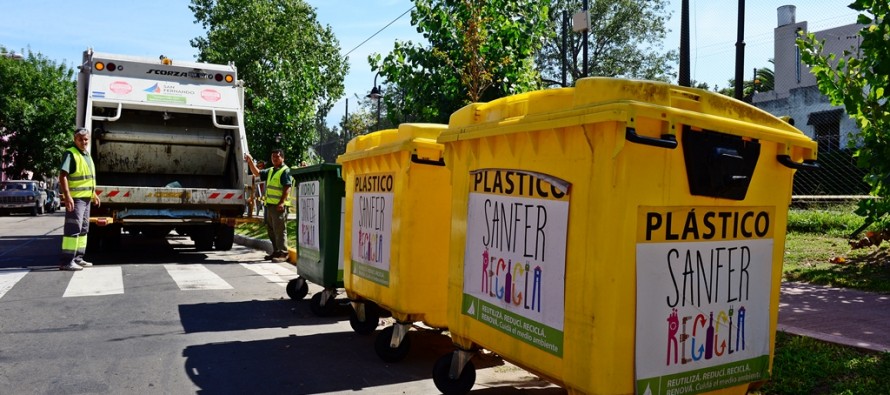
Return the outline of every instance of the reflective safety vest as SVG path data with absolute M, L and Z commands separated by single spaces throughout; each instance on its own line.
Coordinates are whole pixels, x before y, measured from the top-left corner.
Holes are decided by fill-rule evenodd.
M 284 164 L 277 170 L 272 167 L 267 174 L 267 179 L 265 189 L 265 201 L 267 205 L 277 205 L 281 201 L 283 193 L 283 186 L 281 183 L 281 176 L 286 166 Z
M 68 149 L 72 154 L 76 168 L 74 173 L 70 173 L 67 177 L 70 194 L 72 198 L 84 198 L 91 199 L 93 195 L 96 185 L 94 176 L 95 172 L 94 165 L 91 159 L 85 158 L 83 153 L 76 147 L 72 147 Z

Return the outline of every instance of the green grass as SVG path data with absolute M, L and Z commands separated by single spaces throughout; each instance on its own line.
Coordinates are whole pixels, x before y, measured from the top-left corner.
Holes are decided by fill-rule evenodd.
M 259 239 L 268 240 L 268 234 L 265 226 L 263 222 L 258 222 L 256 223 L 246 223 L 238 225 L 235 231 L 237 234 L 247 237 Z M 287 232 L 287 243 L 289 247 L 296 248 L 296 221 L 290 220 L 286 222 Z
M 853 212 L 856 208 L 855 204 L 839 204 L 835 205 L 810 206 L 803 208 L 797 208 L 793 207 L 789 209 L 788 218 L 788 233 L 796 232 L 822 234 L 835 237 L 846 238 L 864 223 L 864 219 Z
M 760 391 L 765 395 L 856 394 L 890 394 L 890 353 L 874 353 L 823 342 L 810 338 L 791 335 L 779 332 L 776 337 L 776 347 L 772 378 Z
M 877 245 L 854 249 L 850 245 L 849 235 L 863 224 L 863 219 L 853 213 L 855 205 L 834 205 L 807 209 L 793 208 L 789 210 L 783 271 L 785 280 L 856 289 L 871 292 L 890 293 L 890 240 Z

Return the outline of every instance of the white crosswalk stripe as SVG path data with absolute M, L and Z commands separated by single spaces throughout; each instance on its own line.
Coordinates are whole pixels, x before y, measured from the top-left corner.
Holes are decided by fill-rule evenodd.
M 124 274 L 133 274 L 139 271 L 152 270 L 151 265 L 117 266 L 96 265 L 77 272 L 53 272 L 53 277 L 58 273 L 58 279 L 68 279 L 62 298 L 125 294 Z M 165 264 L 163 267 L 180 290 L 186 291 L 199 290 L 229 290 L 235 288 L 223 278 L 202 264 Z M 266 284 L 276 284 L 284 288 L 289 281 L 297 277 L 296 268 L 291 265 L 274 263 L 240 263 L 238 266 L 248 270 L 256 278 Z M 27 268 L 0 268 L 0 299 L 8 295 L 16 286 L 23 287 L 28 281 L 21 281 L 37 274 L 46 274 L 46 271 L 33 271 Z M 128 286 L 139 288 L 140 284 L 128 284 Z
M 108 266 L 106 267 L 94 267 L 74 273 L 62 297 L 74 297 L 123 294 L 124 289 L 121 266 Z
M 275 263 L 271 263 L 249 264 L 241 263 L 242 266 L 262 276 L 270 281 L 270 282 L 278 284 L 285 287 L 290 279 L 296 278 L 296 272 L 295 268 L 287 268 Z
M 20 280 L 31 271 L 27 269 L 0 269 L 0 299 Z
M 181 290 L 215 290 L 232 289 L 233 287 L 220 277 L 201 264 L 167 264 L 163 266 L 177 284 Z

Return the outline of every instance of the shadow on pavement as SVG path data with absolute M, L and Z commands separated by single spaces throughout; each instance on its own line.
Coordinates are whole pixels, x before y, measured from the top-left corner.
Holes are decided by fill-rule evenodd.
M 205 394 L 228 393 L 273 393 L 308 394 L 338 391 L 357 391 L 379 386 L 429 379 L 436 354 L 424 353 L 413 353 L 396 366 L 384 363 L 378 359 L 373 350 L 373 336 L 364 336 L 348 332 L 337 332 L 302 336 L 293 335 L 288 337 L 247 342 L 233 342 L 191 346 L 184 350 L 186 373 L 200 389 L 198 393 Z
M 186 373 L 199 389 L 198 394 L 235 393 L 271 393 L 312 394 L 361 391 L 365 393 L 436 393 L 431 377 L 432 368 L 436 360 L 454 350 L 449 337 L 432 330 L 413 330 L 408 334 L 412 344 L 406 359 L 396 363 L 386 363 L 379 359 L 374 350 L 375 339 L 379 332 L 366 336 L 349 331 L 290 336 L 252 341 L 238 341 L 189 346 L 183 352 Z M 505 362 L 493 353 L 477 354 L 473 359 L 477 372 L 476 390 L 470 393 L 485 395 L 527 394 L 540 395 L 561 395 L 567 392 Z M 268 326 L 277 320 L 265 322 Z
M 295 302 L 288 299 L 279 299 L 275 300 L 258 300 L 234 302 L 223 302 L 179 305 L 179 316 L 185 333 L 237 331 L 248 329 L 273 328 L 286 328 L 292 326 L 331 324 L 348 319 L 348 315 L 339 314 L 326 317 L 317 317 L 311 313 L 306 300 Z M 238 317 L 237 321 L 231 318 Z

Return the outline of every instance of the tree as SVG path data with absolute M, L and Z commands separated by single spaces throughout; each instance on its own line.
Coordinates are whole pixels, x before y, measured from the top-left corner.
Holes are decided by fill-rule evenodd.
M 451 113 L 472 101 L 485 101 L 538 88 L 540 77 L 534 66 L 533 58 L 548 30 L 547 15 L 548 0 L 416 0 L 411 14 L 412 23 L 430 44 L 426 45 L 396 41 L 393 50 L 387 55 L 371 54 L 369 64 L 388 82 L 384 97 L 388 121 L 394 124 L 417 121 L 446 123 Z
M 665 26 L 671 15 L 666 11 L 669 0 L 591 0 L 588 5 L 591 23 L 588 39 L 588 76 L 623 77 L 666 81 L 674 77 L 672 65 L 678 62 L 678 51 L 659 52 L 668 30 Z M 552 0 L 549 12 L 549 29 L 558 33 L 547 38 L 536 60 L 546 85 L 572 86 L 577 79 L 583 77 L 583 35 L 571 30 L 571 16 L 582 8 L 582 0 Z M 563 63 L 566 67 L 566 84 L 562 82 Z M 565 34 L 567 43 L 563 45 L 563 34 Z
M 249 144 L 253 152 L 267 154 L 273 146 L 280 146 L 291 163 L 299 163 L 319 136 L 319 130 L 336 99 L 343 95 L 343 81 L 349 65 L 340 55 L 339 43 L 329 26 L 323 27 L 317 22 L 315 10 L 302 0 L 192 0 L 190 8 L 195 14 L 196 22 L 200 22 L 207 31 L 207 36 L 191 39 L 191 45 L 199 50 L 198 60 L 216 63 L 234 62 L 245 85 L 245 124 L 249 137 Z
M 755 92 L 768 92 L 774 90 L 774 85 L 775 79 L 773 70 L 769 68 L 756 68 L 754 77 L 750 80 L 744 80 L 742 84 L 743 99 L 747 102 L 750 102 L 752 97 Z M 729 79 L 727 88 L 718 89 L 718 93 L 728 96 L 733 97 L 735 96 L 735 79 Z M 768 62 L 773 63 L 772 58 Z
M 72 134 L 75 124 L 76 98 L 74 72 L 63 64 L 58 64 L 39 53 L 29 51 L 20 61 L 0 55 L 0 131 L 0 148 L 7 150 L 3 161 L 10 165 L 6 172 L 9 178 L 22 178 L 26 170 L 33 172 L 34 179 L 50 178 L 55 174 L 65 149 L 72 144 Z M 0 52 L 6 54 L 6 49 L 0 46 Z
M 828 97 L 833 105 L 843 105 L 849 116 L 855 120 L 860 130 L 854 141 L 859 142 L 854 151 L 858 166 L 866 171 L 864 180 L 871 188 L 871 194 L 882 198 L 874 200 L 861 200 L 856 213 L 866 218 L 866 225 L 877 222 L 890 211 L 890 202 L 884 199 L 890 192 L 890 140 L 890 110 L 885 93 L 890 77 L 890 42 L 886 38 L 890 33 L 890 23 L 887 19 L 890 4 L 880 0 L 855 0 L 849 7 L 860 12 L 857 23 L 867 26 L 861 30 L 860 54 L 845 50 L 840 58 L 835 54 L 823 54 L 824 41 L 818 41 L 813 33 L 805 33 L 796 41 L 801 51 L 801 59 L 810 66 L 811 72 L 815 75 L 820 91 Z

